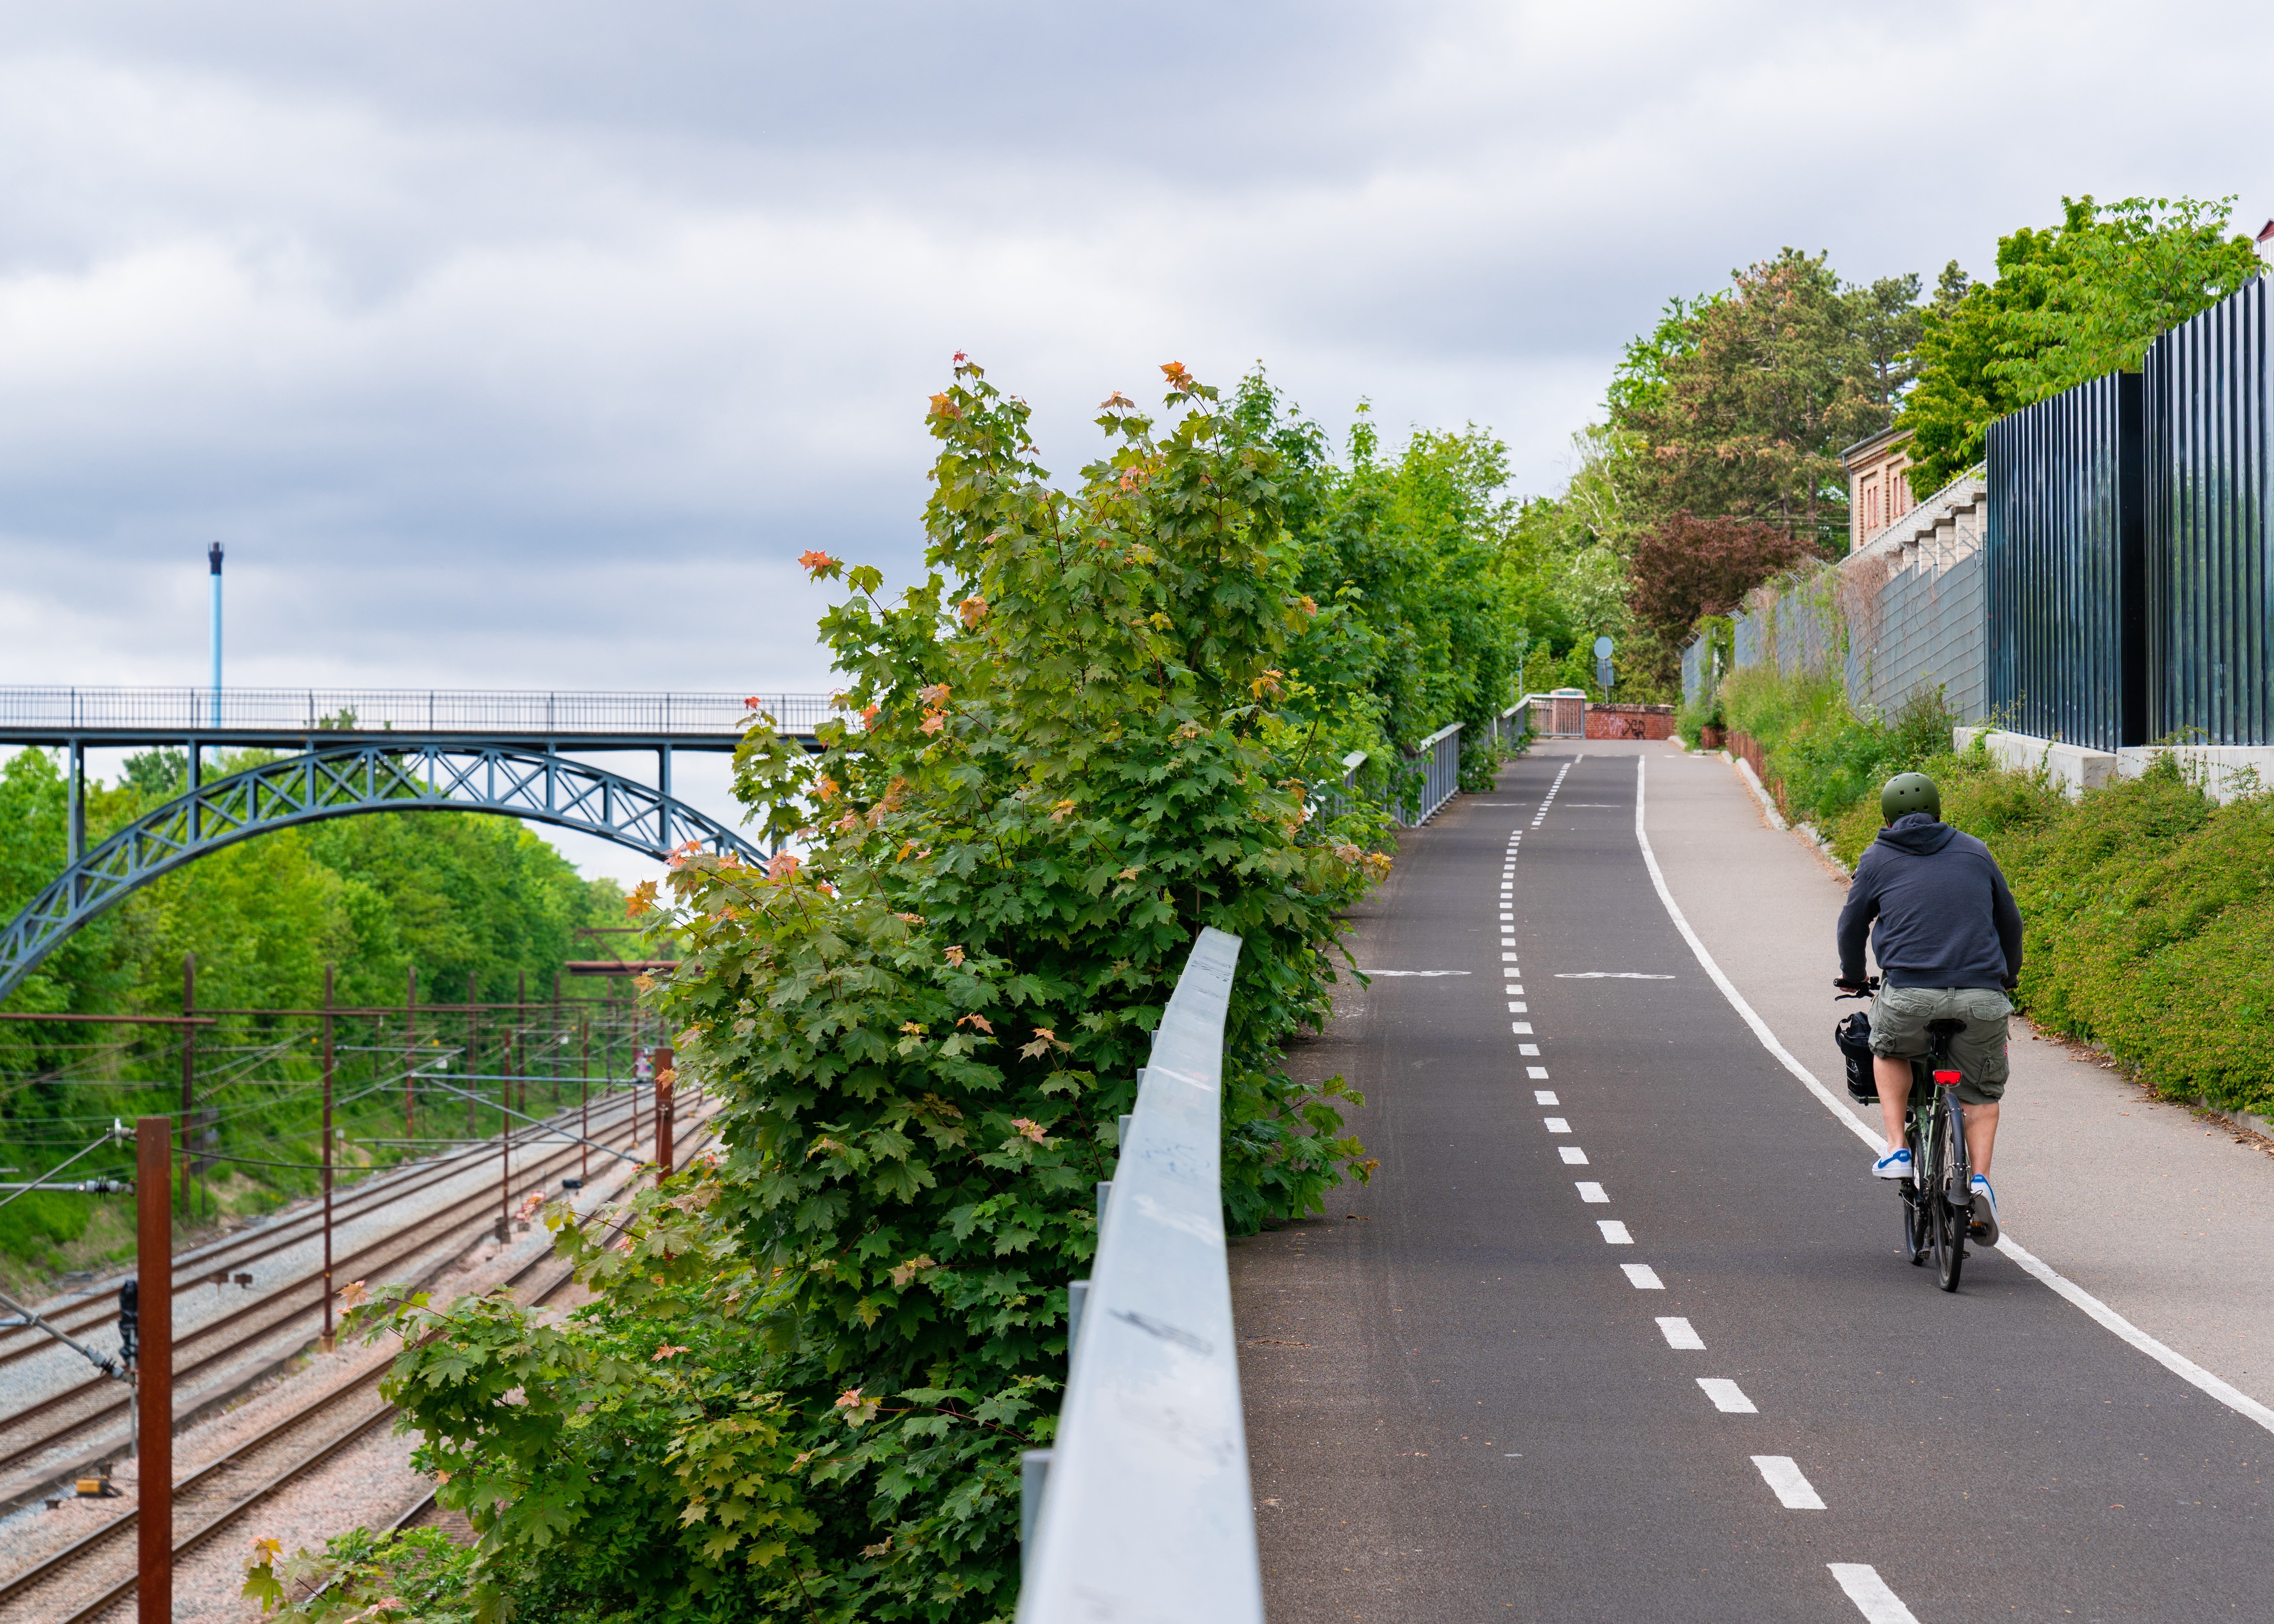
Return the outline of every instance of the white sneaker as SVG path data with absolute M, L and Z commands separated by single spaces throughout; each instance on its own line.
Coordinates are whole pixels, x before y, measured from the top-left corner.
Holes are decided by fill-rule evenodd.
M 1969 1238 L 1983 1245 L 1995 1245 L 2000 1238 L 2001 1232 L 1998 1220 L 1994 1191 L 1986 1176 L 1978 1174 L 1972 1176 L 1971 1193 L 1973 1197 L 1972 1220 L 1969 1231 Z
M 1907 1146 L 1897 1146 L 1876 1161 L 1873 1170 L 1874 1177 L 1893 1181 L 1907 1181 L 1912 1178 L 1911 1154 Z

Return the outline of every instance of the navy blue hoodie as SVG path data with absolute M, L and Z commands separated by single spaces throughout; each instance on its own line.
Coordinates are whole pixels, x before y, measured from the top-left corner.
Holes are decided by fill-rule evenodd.
M 1894 986 L 2003 989 L 2018 978 L 2022 960 L 2022 923 L 2017 906 L 1994 859 L 1983 842 L 1922 812 L 1912 812 L 1884 828 L 1857 864 L 1836 931 L 1841 979 L 1857 983 L 1864 978 L 1865 932 L 1878 920 L 1872 945 L 1885 983 Z

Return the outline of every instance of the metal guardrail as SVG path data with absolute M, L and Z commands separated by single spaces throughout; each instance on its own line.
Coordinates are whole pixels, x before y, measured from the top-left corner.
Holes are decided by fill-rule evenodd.
M 1530 706 L 1520 700 L 1496 715 L 1493 721 L 1493 737 L 1495 744 L 1502 749 L 1519 748 L 1532 732 Z
M 513 733 L 740 734 L 752 713 L 743 693 L 253 688 L 222 689 L 217 712 L 212 690 L 196 687 L 0 686 L 0 731 L 316 732 Z M 754 696 L 784 731 L 808 732 L 831 714 L 828 696 L 807 693 Z
M 1053 1451 L 1028 1462 L 1028 1536 L 1018 1624 L 1068 1624 L 1101 1619 L 1209 1620 L 1213 1624 L 1262 1624 L 1263 1608 L 1222 1219 L 1220 1112 L 1224 1028 L 1240 938 L 1203 929 L 1157 1030 L 1112 1182 L 1101 1188 L 1101 1229 L 1093 1279 L 1076 1292 L 1068 1384 Z
M 1424 823 L 1457 793 L 1460 762 L 1460 736 L 1464 724 L 1454 722 L 1427 737 L 1408 757 L 1409 762 L 1419 764 L 1423 778 L 1420 800 L 1409 825 L 1415 827 Z

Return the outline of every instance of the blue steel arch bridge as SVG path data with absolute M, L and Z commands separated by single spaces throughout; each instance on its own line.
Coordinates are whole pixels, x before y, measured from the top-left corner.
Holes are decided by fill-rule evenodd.
M 494 813 L 582 832 L 659 858 L 688 842 L 756 858 L 752 840 L 674 796 L 673 758 L 681 752 L 732 752 L 753 711 L 749 696 L 721 693 L 385 690 L 0 687 L 0 744 L 57 748 L 69 763 L 69 829 L 65 867 L 0 933 L 0 1000 L 73 932 L 140 887 L 212 851 L 278 828 L 354 814 L 443 809 Z M 88 849 L 85 811 L 88 751 L 180 748 L 187 773 L 182 792 Z M 829 704 L 820 694 L 757 695 L 757 706 L 809 748 Z M 277 752 L 274 759 L 240 771 L 209 775 L 214 753 L 250 749 Z M 652 783 L 584 758 L 629 753 L 653 759 Z

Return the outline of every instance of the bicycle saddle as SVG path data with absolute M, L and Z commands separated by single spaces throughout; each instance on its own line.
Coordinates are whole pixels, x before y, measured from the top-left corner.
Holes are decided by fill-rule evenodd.
M 1963 1020 L 1946 1017 L 1931 1020 L 1926 1024 L 1926 1030 L 1930 1034 L 1944 1036 L 1954 1036 L 1964 1031 L 1966 1023 Z

